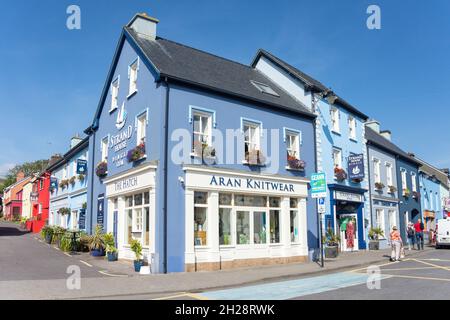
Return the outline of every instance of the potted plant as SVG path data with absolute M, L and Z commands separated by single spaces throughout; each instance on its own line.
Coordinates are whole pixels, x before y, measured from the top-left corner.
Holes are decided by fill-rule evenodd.
M 102 226 L 98 225 L 97 225 L 94 233 L 90 239 L 90 243 L 89 247 L 91 251 L 91 255 L 95 257 L 98 257 L 106 255 L 104 251 L 105 247 L 104 238 Z
M 388 187 L 389 189 L 389 193 L 394 194 L 397 190 L 398 189 L 394 186 L 392 185 Z
M 380 228 L 376 227 L 378 228 L 371 228 L 369 231 L 368 235 L 370 240 L 369 243 L 369 250 L 379 250 L 379 239 L 382 237 L 384 237 L 384 231 Z
M 304 170 L 306 167 L 306 162 L 303 160 L 298 159 L 298 158 L 292 155 L 288 154 L 287 156 L 287 160 L 288 166 L 290 169 L 299 170 Z
M 146 150 L 145 146 L 145 142 L 143 142 L 139 144 L 139 145 L 132 149 L 128 151 L 127 156 L 128 163 L 129 162 L 135 162 L 140 160 L 145 156 Z
M 107 258 L 109 262 L 116 261 L 118 260 L 118 251 L 116 247 L 115 246 L 115 239 L 113 234 L 111 233 L 106 233 L 108 234 L 104 234 L 103 240 L 106 248 L 106 252 Z
M 143 266 L 144 262 L 142 258 L 142 246 L 139 240 L 133 239 L 131 242 L 131 249 L 135 254 L 136 259 L 134 261 L 134 266 L 135 272 L 140 272 L 141 267 Z
M 347 174 L 345 170 L 336 166 L 334 170 L 334 173 L 336 180 L 341 181 L 347 179 Z
M 89 235 L 83 232 L 80 235 L 79 246 L 79 250 L 82 252 L 89 252 L 90 250 L 90 244 L 92 241 L 92 236 Z
M 251 165 L 263 165 L 265 162 L 265 158 L 262 152 L 262 151 L 255 149 L 247 152 L 246 151 L 245 158 L 246 162 Z
M 60 246 L 60 242 L 63 236 L 66 231 L 67 230 L 59 226 L 54 226 L 53 229 L 52 244 L 56 244 L 59 248 Z
M 48 226 L 44 226 L 41 231 L 41 237 L 44 239 L 47 244 L 51 244 L 52 242 L 53 235 L 54 229 L 50 226 L 46 225 Z
M 378 191 L 382 191 L 384 189 L 385 185 L 381 182 L 375 182 L 375 189 Z
M 62 207 L 64 208 L 61 208 L 56 212 L 62 216 L 69 215 L 70 213 L 70 208 Z
M 106 161 L 101 161 L 103 162 L 98 163 L 96 167 L 96 175 L 101 178 L 105 177 L 107 175 L 108 169 L 108 165 Z
M 326 233 L 324 237 L 323 241 L 325 245 L 324 249 L 325 253 L 325 258 L 337 258 L 339 250 L 338 251 L 340 239 L 339 236 L 335 235 L 332 229 L 330 228 L 329 228 Z
M 20 226 L 22 229 L 26 229 L 26 225 L 28 220 L 26 217 L 21 217 L 20 222 Z

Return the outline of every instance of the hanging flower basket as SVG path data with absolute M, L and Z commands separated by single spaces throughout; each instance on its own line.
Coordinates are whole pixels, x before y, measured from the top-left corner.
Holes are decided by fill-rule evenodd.
M 345 170 L 341 168 L 337 167 L 334 170 L 334 172 L 336 180 L 341 181 L 347 179 L 347 174 Z
M 375 185 L 375 189 L 379 191 L 382 191 L 385 187 L 385 185 L 384 184 L 380 182 L 376 182 Z
M 394 186 L 390 186 L 388 187 L 389 189 L 389 193 L 394 194 L 397 190 L 398 189 Z
M 73 185 L 76 183 L 76 176 L 74 176 L 70 178 L 69 181 L 70 184 Z
M 304 170 L 306 167 L 306 162 L 303 160 L 297 159 L 296 157 L 288 155 L 287 159 L 288 165 L 290 169 L 300 170 Z
M 60 214 L 62 216 L 69 215 L 70 213 L 70 209 L 68 208 L 61 208 L 58 210 L 58 214 Z
M 66 189 L 64 188 L 68 187 L 69 183 L 69 180 L 65 179 L 64 179 L 60 181 L 59 185 L 62 189 Z
M 128 151 L 127 158 L 128 162 L 135 162 L 141 160 L 145 155 L 146 151 L 145 147 L 145 143 L 142 143 L 136 147 L 135 148 Z
M 403 196 L 405 197 L 409 197 L 411 195 L 411 191 L 408 189 L 403 189 Z
M 79 174 L 78 177 L 77 177 L 80 182 L 83 183 L 85 179 L 86 178 L 84 174 Z
M 251 150 L 248 152 L 246 152 L 245 159 L 248 164 L 253 165 L 262 165 L 264 164 L 266 159 L 265 158 L 263 154 L 260 150 Z
M 105 177 L 107 175 L 108 167 L 107 163 L 108 162 L 104 161 L 98 164 L 96 168 L 96 175 L 99 177 Z

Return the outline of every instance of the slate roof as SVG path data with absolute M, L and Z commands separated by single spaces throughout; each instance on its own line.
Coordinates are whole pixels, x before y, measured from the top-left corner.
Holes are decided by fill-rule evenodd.
M 242 64 L 196 49 L 159 37 L 153 40 L 142 37 L 129 27 L 124 27 L 125 32 L 129 34 L 159 74 L 160 79 L 167 78 L 233 96 L 291 111 L 313 118 L 316 116 L 309 111 L 305 105 L 295 99 L 259 71 L 249 66 Z M 280 97 L 263 93 L 249 81 L 254 81 L 269 85 Z
M 420 162 L 406 152 L 401 149 L 397 146 L 391 141 L 387 139 L 372 129 L 366 126 L 365 133 L 365 137 L 368 141 L 369 144 L 372 144 L 403 159 L 410 162 L 420 166 Z
M 263 56 L 289 73 L 295 78 L 303 83 L 312 90 L 319 92 L 330 90 L 330 89 L 320 82 L 296 68 L 279 58 L 267 51 L 263 49 L 259 49 L 257 54 L 252 63 L 252 66 L 255 67 L 257 63 L 261 56 Z M 367 115 L 363 113 L 349 103 L 341 97 L 334 93 L 339 98 L 335 101 L 347 110 L 357 115 L 365 120 L 370 119 Z

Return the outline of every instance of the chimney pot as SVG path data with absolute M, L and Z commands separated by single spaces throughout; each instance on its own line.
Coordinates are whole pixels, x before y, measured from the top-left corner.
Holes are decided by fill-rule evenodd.
M 392 137 L 392 134 L 390 130 L 383 130 L 385 131 L 381 131 L 380 133 L 382 136 L 390 141 L 391 141 Z
M 372 120 L 368 120 L 365 124 L 365 125 L 373 130 L 378 133 L 380 133 L 380 124 L 377 120 L 371 119 Z

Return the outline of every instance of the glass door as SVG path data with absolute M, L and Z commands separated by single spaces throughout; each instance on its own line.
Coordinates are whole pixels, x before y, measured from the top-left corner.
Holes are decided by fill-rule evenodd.
M 339 219 L 338 225 L 339 227 L 340 233 L 341 251 L 345 252 L 348 251 L 359 251 L 358 240 L 358 231 L 357 214 L 341 214 L 338 219 Z

